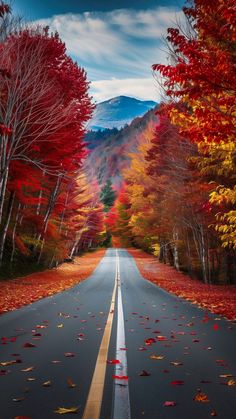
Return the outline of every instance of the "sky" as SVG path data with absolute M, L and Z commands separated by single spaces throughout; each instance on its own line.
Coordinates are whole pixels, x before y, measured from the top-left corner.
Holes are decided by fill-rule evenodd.
M 138 99 L 160 101 L 161 92 L 157 82 L 153 76 L 151 66 L 155 63 L 167 63 L 166 47 L 163 40 L 166 34 L 167 28 L 174 26 L 181 19 L 184 0 L 85 0 L 13 0 L 13 11 L 28 21 L 50 27 L 51 31 L 57 31 L 66 45 L 68 54 L 82 67 L 86 70 L 90 86 L 90 92 L 95 102 L 100 102 L 116 96 L 123 95 L 134 97 Z

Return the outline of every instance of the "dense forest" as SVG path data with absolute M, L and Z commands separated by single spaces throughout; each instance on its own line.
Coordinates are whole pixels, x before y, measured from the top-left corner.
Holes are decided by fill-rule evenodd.
M 1 1 L 0 8 L 0 90 L 0 145 L 1 149 L 0 174 L 0 263 L 7 274 L 22 265 L 55 266 L 66 258 L 71 258 L 81 250 L 100 245 L 129 246 L 136 246 L 156 255 L 161 262 L 167 263 L 207 283 L 234 283 L 236 279 L 236 144 L 235 140 L 236 112 L 235 85 L 236 18 L 234 0 L 194 0 L 184 11 L 185 21 L 174 28 L 169 28 L 165 38 L 170 64 L 153 64 L 155 82 L 161 84 L 164 100 L 155 112 L 151 111 L 143 118 L 135 120 L 125 128 L 86 133 L 85 127 L 95 109 L 88 92 L 89 85 L 86 74 L 67 54 L 65 46 L 57 33 L 51 34 L 48 28 L 25 28 L 12 14 L 10 7 Z
M 236 262 L 236 185 L 236 144 L 235 140 L 236 114 L 235 88 L 236 84 L 235 62 L 236 33 L 234 1 L 222 1 L 196 0 L 192 6 L 184 8 L 185 22 L 178 28 L 170 28 L 166 37 L 171 65 L 153 64 L 154 75 L 162 85 L 166 99 L 158 111 L 156 128 L 154 134 L 147 129 L 140 136 L 139 152 L 133 154 L 130 168 L 124 170 L 124 183 L 114 206 L 111 210 L 106 221 L 109 231 L 116 237 L 122 237 L 121 245 L 135 245 L 156 254 L 162 262 L 168 263 L 201 279 L 206 283 L 235 282 Z

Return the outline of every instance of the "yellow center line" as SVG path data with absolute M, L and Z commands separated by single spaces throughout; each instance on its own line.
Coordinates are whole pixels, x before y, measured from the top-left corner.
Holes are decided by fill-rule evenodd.
M 114 316 L 115 302 L 117 287 L 117 278 L 118 274 L 117 259 L 116 260 L 116 274 L 115 281 L 110 308 L 106 324 L 98 355 L 94 372 L 88 396 L 85 408 L 82 419 L 99 419 L 100 415 L 103 393 L 105 380 L 105 376 L 107 364 L 107 359 L 110 339 L 113 320 Z

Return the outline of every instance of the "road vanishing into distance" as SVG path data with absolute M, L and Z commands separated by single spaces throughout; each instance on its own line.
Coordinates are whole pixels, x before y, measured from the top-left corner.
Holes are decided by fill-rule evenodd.
M 109 249 L 92 275 L 80 284 L 66 291 L 0 316 L 1 343 L 0 350 L 0 381 L 1 385 L 0 400 L 0 419 L 13 419 L 19 417 L 34 419 L 53 419 L 65 413 L 67 418 L 99 419 L 148 419 L 206 419 L 215 416 L 226 419 L 236 419 L 236 325 L 168 293 L 141 277 L 134 260 L 125 249 Z

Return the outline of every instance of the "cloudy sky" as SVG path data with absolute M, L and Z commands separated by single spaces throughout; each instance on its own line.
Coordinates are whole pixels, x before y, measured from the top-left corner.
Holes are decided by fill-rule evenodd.
M 68 53 L 77 61 L 79 65 L 86 69 L 91 85 L 90 91 L 95 101 L 99 102 L 121 94 L 145 100 L 159 100 L 159 88 L 152 75 L 151 64 L 159 62 L 166 62 L 167 57 L 163 40 L 167 28 L 175 25 L 175 22 L 180 20 L 182 14 L 181 9 L 185 0 L 86 0 L 14 0 L 13 10 L 21 15 L 28 21 L 33 21 L 45 25 L 49 25 L 52 31 L 57 30 L 66 44 Z

